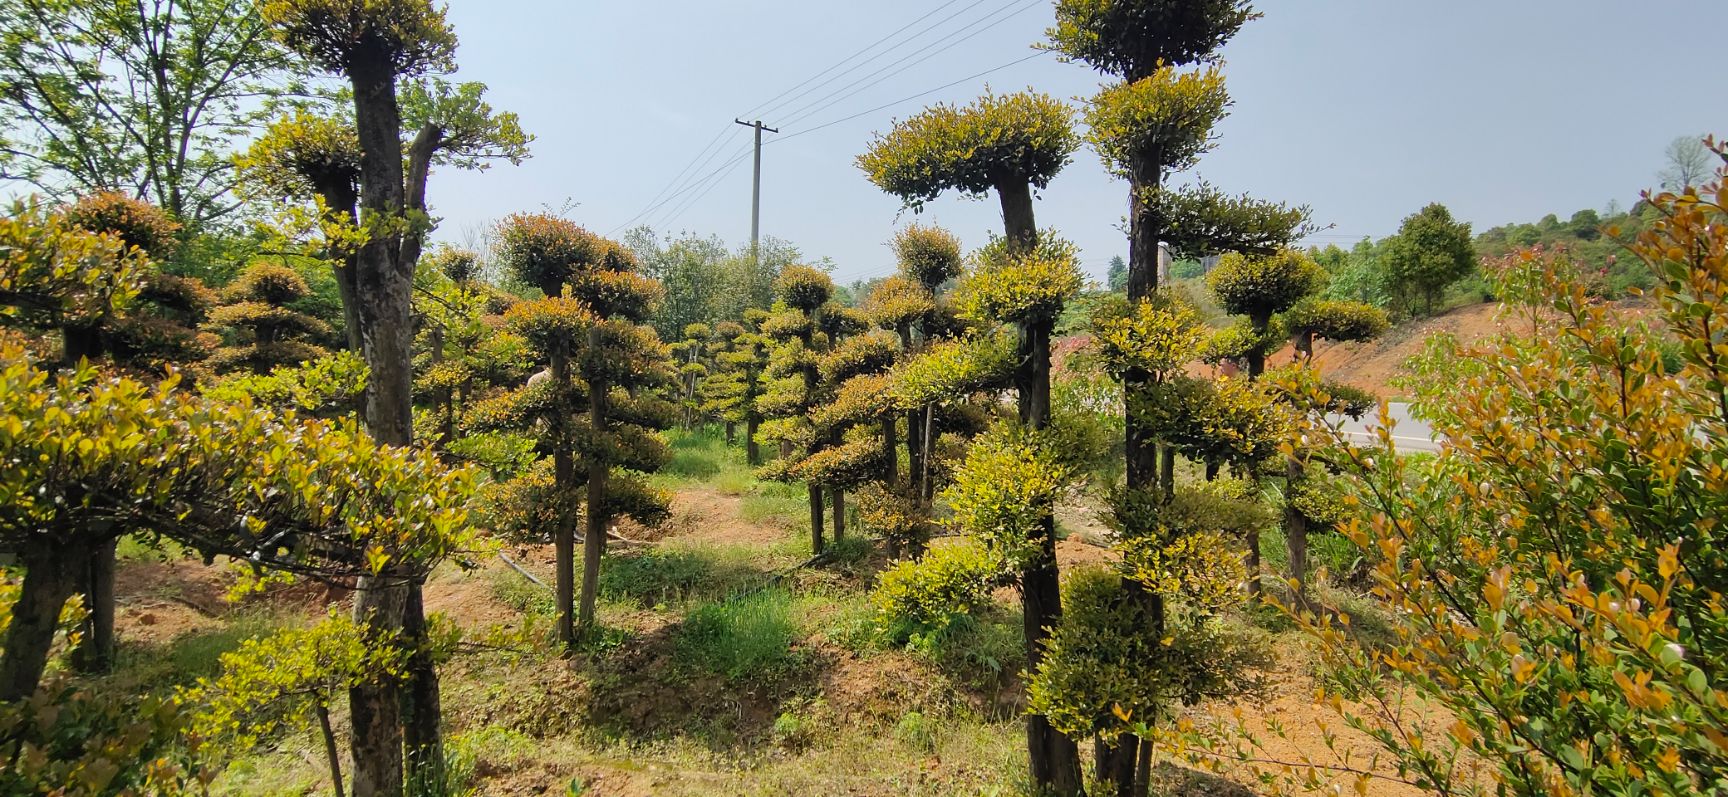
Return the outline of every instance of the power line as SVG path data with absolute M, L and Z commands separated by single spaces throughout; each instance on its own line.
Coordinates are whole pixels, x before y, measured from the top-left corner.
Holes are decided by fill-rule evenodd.
M 708 173 L 662 199 L 658 202 L 645 209 L 630 219 L 616 226 L 607 233 L 608 236 L 632 224 L 643 217 L 681 197 L 696 187 L 704 184 L 728 166 L 732 165 L 748 155 L 750 150 L 748 145 L 735 155 Z
M 682 216 L 684 212 L 698 202 L 720 184 L 743 163 L 743 158 L 738 158 L 723 172 L 715 179 L 709 182 L 706 188 L 673 210 L 670 215 L 660 222 L 662 226 L 670 227 L 672 223 Z
M 693 178 L 723 151 L 723 147 L 716 147 L 728 131 L 733 129 L 731 125 L 723 125 L 677 174 L 656 193 L 636 215 L 613 230 L 622 229 L 672 202 L 679 194 L 698 189 L 704 178 Z M 745 115 L 751 115 L 813 81 L 837 69 L 955 4 L 960 0 L 950 0 L 924 14 L 849 56 L 762 103 Z M 797 99 L 919 38 L 985 1 L 975 0 L 970 5 L 915 34 L 906 40 L 788 99 Z M 723 163 L 706 177 L 711 177 L 727 166 L 729 162 Z
M 819 125 L 783 135 L 769 143 L 779 143 L 809 133 L 849 121 L 953 87 L 1048 54 L 1049 51 L 1041 50 L 1032 54 L 999 66 L 991 68 L 919 93 L 898 99 L 851 115 L 830 121 Z
M 949 1 L 912 21 L 818 73 L 791 87 L 746 112 L 743 116 L 754 116 L 772 103 L 828 73 L 885 42 L 960 0 L 947 0 Z
M 986 0 L 974 0 L 967 5 L 899 42 L 824 80 L 762 109 L 758 115 L 766 116 L 781 108 L 831 84 L 883 57 L 919 40 L 976 7 L 983 4 Z M 1009 0 L 1009 6 L 1021 0 Z M 999 10 L 988 13 L 987 17 L 999 12 Z
M 840 89 L 834 94 L 807 104 L 791 112 L 792 117 L 782 124 L 794 124 L 904 72 L 913 67 L 952 49 L 956 45 L 975 37 L 1040 4 L 1043 0 L 1031 0 L 1016 9 L 963 37 L 935 43 L 908 55 L 906 59 L 889 64 Z M 1012 3 L 951 33 L 958 34 L 985 22 L 1011 8 Z M 908 60 L 919 55 L 924 56 L 915 60 Z

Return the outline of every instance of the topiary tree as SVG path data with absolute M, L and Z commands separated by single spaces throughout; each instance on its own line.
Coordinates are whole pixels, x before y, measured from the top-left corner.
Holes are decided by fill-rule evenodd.
M 557 561 L 556 595 L 560 640 L 571 649 L 593 624 L 600 564 L 611 518 L 622 509 L 650 524 L 664 518 L 666 499 L 639 475 L 657 470 L 667 459 L 667 447 L 652 430 L 672 426 L 677 409 L 653 394 L 653 389 L 672 382 L 666 350 L 645 322 L 657 296 L 657 284 L 633 272 L 634 257 L 620 245 L 554 216 L 518 214 L 507 218 L 498 228 L 495 256 L 509 275 L 544 292 L 547 298 L 515 305 L 505 316 L 509 329 L 526 339 L 546 368 L 522 387 L 476 408 L 472 426 L 483 429 L 511 428 L 535 435 L 539 452 L 551 460 L 550 495 L 536 490 L 518 491 L 514 497 L 552 507 L 558 519 L 552 532 Z M 576 507 L 583 506 L 585 521 L 582 583 L 579 600 L 574 583 Z M 542 528 L 524 529 L 538 535 Z
M 714 327 L 717 338 L 710 352 L 718 371 L 702 382 L 702 410 L 722 419 L 726 425 L 728 444 L 732 442 L 736 425 L 743 424 L 745 429 L 746 461 L 751 466 L 761 465 L 757 434 L 763 416 L 757 404 L 764 391 L 764 376 L 768 366 L 771 340 L 760 332 L 761 323 L 767 319 L 766 311 L 753 309 L 745 313 L 744 322 L 722 322 Z
M 670 346 L 670 351 L 678 367 L 680 387 L 679 399 L 682 412 L 682 427 L 687 430 L 692 429 L 701 415 L 700 389 L 710 370 L 709 363 L 705 361 L 713 331 L 706 323 L 690 323 L 683 328 L 683 340 Z
M 77 587 L 92 553 L 126 533 L 166 537 L 211 556 L 226 555 L 265 568 L 335 580 L 396 570 L 421 575 L 442 559 L 473 544 L 463 523 L 474 484 L 472 472 L 448 470 L 422 451 L 381 446 L 351 426 L 275 416 L 249 403 L 226 404 L 179 390 L 173 378 L 150 387 L 126 378 L 103 379 L 88 366 L 54 376 L 34 364 L 19 350 L 0 351 L 0 406 L 10 423 L 0 425 L 0 458 L 9 463 L 0 476 L 0 547 L 15 554 L 26 571 L 21 594 L 12 611 L 0 664 L 0 702 L 27 698 L 39 684 L 61 608 Z
M 968 316 L 1017 326 L 1020 334 L 1020 364 L 1015 376 L 1021 424 L 1035 434 L 1049 422 L 1049 337 L 1062 303 L 1080 287 L 1072 249 L 1048 237 L 1041 242 L 1033 214 L 1032 190 L 1044 188 L 1066 164 L 1079 142 L 1072 129 L 1072 109 L 1047 95 L 1026 92 L 998 97 L 990 93 L 964 108 L 938 105 L 897 124 L 889 134 L 877 137 L 857 162 L 871 181 L 915 210 L 949 189 L 976 196 L 994 189 L 1001 204 L 1006 236 L 985 252 L 966 290 Z M 1060 597 L 1054 553 L 1053 517 L 1047 515 L 1039 527 L 1027 530 L 1031 554 L 1019 561 L 1029 667 L 1035 668 L 1042 654 L 1042 638 L 1061 616 Z M 1028 715 L 1028 744 L 1033 778 L 1039 787 L 1070 795 L 1082 789 L 1075 742 L 1053 731 L 1043 716 Z
M 219 373 L 242 371 L 263 375 L 278 367 L 290 367 L 328 355 L 329 351 L 313 342 L 318 337 L 331 334 L 329 327 L 314 317 L 294 310 L 288 305 L 310 294 L 305 278 L 289 266 L 258 262 L 250 266 L 224 292 L 225 303 L 210 313 L 209 326 L 223 335 L 228 342 L 210 358 L 210 366 Z
M 503 314 L 520 300 L 479 280 L 480 257 L 472 251 L 445 247 L 423 258 L 416 293 L 416 314 L 419 320 L 415 386 L 417 398 L 432 405 L 431 428 L 416 435 L 433 439 L 433 447 L 452 459 L 485 463 L 500 479 L 513 475 L 519 451 L 515 439 L 490 433 L 456 434 L 474 403 L 526 378 L 530 354 L 527 340 L 507 329 Z
M 1403 220 L 1398 233 L 1386 242 L 1379 260 L 1388 283 L 1403 313 L 1414 314 L 1419 301 L 1423 313 L 1432 313 L 1448 287 L 1474 271 L 1477 261 L 1469 223 L 1455 221 L 1444 205 L 1433 203 Z
M 1384 310 L 1364 302 L 1324 299 L 1311 296 L 1303 299 L 1283 314 L 1283 323 L 1291 337 L 1291 343 L 1298 356 L 1304 359 L 1312 359 L 1314 338 L 1321 338 L 1336 342 L 1364 341 L 1377 337 L 1389 329 L 1391 321 Z
M 428 223 L 425 186 L 435 158 L 460 128 L 507 134 L 517 159 L 527 141 L 511 120 L 492 119 L 477 91 L 405 90 L 398 79 L 451 70 L 456 38 L 441 9 L 427 0 L 266 0 L 258 10 L 283 43 L 329 73 L 346 77 L 352 90 L 354 128 L 359 149 L 357 221 L 366 234 L 353 253 L 352 268 L 338 272 L 338 280 L 352 279 L 350 319 L 360 332 L 353 336 L 369 368 L 365 418 L 370 431 L 386 444 L 409 445 L 412 437 L 412 283 Z M 396 741 L 402 727 L 393 688 L 364 686 L 351 692 L 359 761 L 354 786 L 356 795 L 399 792 L 402 784 Z M 407 742 L 417 782 L 443 784 L 438 690 L 428 652 L 410 663 Z M 365 582 L 356 609 L 384 628 L 402 625 L 410 637 L 424 642 L 425 628 L 419 585 L 405 582 L 394 596 Z M 403 146 L 405 121 L 417 125 L 410 144 Z M 451 113 L 421 113 L 438 107 Z M 448 103 L 421 101 L 448 98 Z
M 818 317 L 832 296 L 833 282 L 825 272 L 806 266 L 787 266 L 776 282 L 776 312 L 762 323 L 763 333 L 775 341 L 767 373 L 772 380 L 757 405 L 770 420 L 762 428 L 762 436 L 779 444 L 780 460 L 765 467 L 764 476 L 780 479 L 801 479 L 797 469 L 803 460 L 825 449 L 829 442 L 827 436 L 818 434 L 809 416 L 824 400 L 819 360 L 832 339 L 818 329 Z M 824 500 L 821 482 L 805 479 L 809 499 L 812 555 L 824 553 Z M 796 448 L 804 448 L 802 455 L 794 454 Z
M 975 197 L 997 192 L 1009 245 L 1024 252 L 1036 243 L 1037 233 L 1032 204 L 1034 189 L 1043 189 L 1068 161 L 1079 143 L 1072 129 L 1072 109 L 1053 97 L 1031 91 L 1000 96 L 989 93 L 963 108 L 939 104 L 895 125 L 887 135 L 879 135 L 856 161 L 873 183 L 915 210 L 951 189 Z
M 1324 286 L 1325 274 L 1311 259 L 1298 250 L 1286 249 L 1264 257 L 1252 257 L 1230 252 L 1207 274 L 1206 285 L 1225 312 L 1246 317 L 1249 332 L 1258 344 L 1247 347 L 1243 354 L 1250 379 L 1257 378 L 1265 369 L 1265 360 L 1276 340 L 1271 334 L 1273 318 Z

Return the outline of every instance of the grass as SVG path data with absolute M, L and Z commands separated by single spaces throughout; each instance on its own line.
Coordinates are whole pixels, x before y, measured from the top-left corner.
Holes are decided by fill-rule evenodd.
M 602 597 L 644 608 L 662 607 L 697 600 L 713 600 L 761 580 L 761 569 L 755 566 L 759 553 L 745 546 L 685 545 L 666 545 L 634 553 L 608 556 L 601 570 L 600 589 Z
M 687 616 L 678 643 L 678 656 L 683 663 L 734 678 L 769 676 L 789 670 L 797 664 L 798 656 L 791 648 L 800 630 L 792 612 L 792 596 L 784 590 L 766 589 L 699 606 Z
M 114 671 L 107 678 L 116 685 L 125 685 L 133 691 L 162 694 L 178 686 L 190 685 L 199 678 L 216 675 L 220 668 L 220 655 L 237 649 L 245 640 L 264 636 L 299 623 L 300 619 L 291 615 L 260 611 L 237 613 L 223 625 L 207 630 L 186 633 L 161 646 L 150 646 L 122 644 L 118 651 Z

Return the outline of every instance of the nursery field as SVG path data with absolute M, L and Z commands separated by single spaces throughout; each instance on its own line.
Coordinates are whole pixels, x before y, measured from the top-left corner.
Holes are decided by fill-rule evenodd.
M 427 609 L 462 627 L 468 640 L 443 668 L 444 703 L 458 792 L 486 795 L 1013 795 L 1025 790 L 1018 601 L 1006 587 L 988 610 L 911 649 L 890 643 L 869 593 L 885 557 L 865 539 L 836 542 L 832 559 L 811 566 L 802 492 L 754 478 L 738 446 L 728 448 L 716 429 L 671 434 L 674 457 L 659 479 L 675 493 L 672 518 L 658 530 L 620 524 L 602 580 L 599 637 L 566 658 L 550 637 L 552 552 L 548 546 L 510 546 L 498 557 L 440 568 L 426 583 Z M 227 567 L 125 545 L 119 569 L 119 665 L 93 689 L 167 694 L 217 672 L 219 657 L 248 639 L 318 620 L 332 607 L 345 610 L 350 597 L 340 590 L 297 585 L 231 602 L 224 597 L 234 574 Z M 1255 689 L 1238 700 L 1197 705 L 1192 716 L 1257 730 L 1275 753 L 1294 754 L 1319 744 L 1318 722 L 1337 727 L 1336 715 L 1313 702 L 1313 661 L 1276 609 L 1237 612 L 1228 621 L 1269 651 L 1256 668 Z M 212 785 L 213 794 L 327 794 L 331 781 L 316 729 L 307 723 L 261 740 L 256 749 L 238 752 Z M 1252 794 L 1253 772 L 1236 767 L 1216 776 L 1174 759 L 1159 765 L 1159 795 Z M 1100 532 L 1086 496 L 1076 496 L 1060 510 L 1058 557 L 1064 567 L 1107 562 L 1113 554 L 1089 540 Z M 1367 750 L 1361 737 L 1342 729 L 1347 744 Z M 1287 740 L 1268 732 L 1266 721 L 1286 727 Z M 1376 794 L 1419 793 L 1390 784 Z M 1267 550 L 1283 547 L 1268 530 Z

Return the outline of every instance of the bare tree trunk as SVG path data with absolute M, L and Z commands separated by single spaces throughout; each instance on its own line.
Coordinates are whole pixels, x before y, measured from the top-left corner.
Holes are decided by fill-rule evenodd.
M 12 607 L 12 617 L 5 639 L 4 655 L 0 659 L 0 702 L 14 702 L 30 698 L 39 686 L 48 661 L 60 613 L 66 602 L 79 586 L 81 574 L 89 558 L 88 553 L 74 549 L 37 548 L 33 546 L 19 553 L 25 572 L 18 599 Z
M 98 546 L 85 563 L 85 588 L 87 615 L 83 625 L 84 639 L 74 652 L 73 661 L 75 667 L 82 673 L 93 674 L 107 672 L 113 663 L 116 650 L 115 622 L 116 614 L 115 583 L 117 541 L 112 539 Z
M 609 464 L 596 458 L 588 464 L 587 504 L 583 570 L 579 623 L 585 633 L 593 627 L 601 562 L 603 556 L 609 518 L 607 508 L 606 492 Z M 590 388 L 590 425 L 595 434 L 604 435 L 606 429 L 607 387 L 603 381 L 594 380 Z M 601 330 L 597 327 L 590 331 L 589 349 L 597 351 L 601 343 Z
M 354 797 L 397 797 L 404 793 L 403 740 L 400 689 L 394 681 L 360 684 L 349 690 L 352 733 L 351 746 Z M 393 633 L 400 629 L 408 590 L 406 583 L 387 574 L 379 577 L 363 577 L 358 584 L 355 611 L 357 621 L 378 633 Z
M 837 542 L 844 539 L 846 528 L 846 518 L 845 495 L 844 490 L 838 487 L 832 487 L 828 490 L 832 495 L 833 521 L 833 539 Z
M 340 761 L 340 753 L 330 716 L 328 704 L 321 698 L 316 704 L 315 709 L 324 743 L 327 764 L 331 773 L 334 797 L 344 797 L 345 792 Z
M 1051 629 L 1060 623 L 1062 612 L 1053 515 L 1047 514 L 1034 541 L 1039 551 L 1021 575 L 1025 645 L 1028 671 L 1035 672 L 1043 657 L 1043 644 Z M 1064 797 L 1083 793 L 1078 748 L 1075 742 L 1051 727 L 1046 716 L 1027 715 L 1027 739 L 1033 777 L 1036 784 Z M 1050 403 L 1050 321 L 1025 326 L 1022 330 L 1022 364 L 1019 370 L 1021 420 L 1031 430 L 1040 430 L 1048 426 Z
M 736 428 L 736 422 L 727 419 L 724 426 L 726 444 L 730 446 L 735 444 Z
M 884 464 L 884 484 L 890 490 L 895 490 L 898 479 L 898 461 L 897 418 L 892 414 L 888 414 L 881 421 L 881 429 L 883 450 L 886 454 Z
M 807 484 L 807 488 L 810 510 L 812 555 L 819 555 L 823 553 L 824 543 L 823 523 L 824 517 L 824 505 L 821 487 L 814 484 Z
M 441 736 L 441 693 L 424 608 L 422 585 L 416 580 L 406 591 L 402 640 L 409 650 L 404 699 L 404 738 L 408 778 L 414 794 L 445 794 L 445 759 Z
M 761 464 L 760 450 L 757 435 L 759 420 L 752 415 L 746 419 L 746 445 L 747 465 L 756 466 Z

